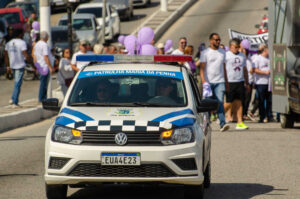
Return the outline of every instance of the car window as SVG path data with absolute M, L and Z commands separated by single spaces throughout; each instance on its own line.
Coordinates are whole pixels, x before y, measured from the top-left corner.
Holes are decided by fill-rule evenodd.
M 0 14 L 0 18 L 2 18 L 6 19 L 7 23 L 10 24 L 20 23 L 21 21 L 20 22 L 20 17 L 18 12 L 13 12 L 15 13 L 6 13 Z
M 135 106 L 160 106 L 165 107 L 174 106 L 174 107 L 181 106 L 179 107 L 186 106 L 187 102 L 185 87 L 183 79 L 172 78 L 168 77 L 145 75 L 138 75 L 134 74 L 126 75 L 107 75 L 93 76 L 92 73 L 107 73 L 104 71 L 98 71 L 90 72 L 82 72 L 79 75 L 69 98 L 69 105 L 73 105 L 90 102 L 93 103 L 112 103 L 120 106 L 124 105 Z M 115 72 L 120 73 L 120 70 Z
M 101 18 L 102 16 L 102 9 L 101 7 L 98 7 L 94 8 L 81 8 L 77 10 L 77 13 L 82 13 L 93 14 L 97 17 L 95 18 Z
M 73 24 L 72 24 L 74 29 L 77 30 L 93 30 L 92 22 L 91 19 L 73 19 Z M 67 19 L 64 19 L 59 21 L 59 26 L 67 26 L 68 24 L 68 23 Z

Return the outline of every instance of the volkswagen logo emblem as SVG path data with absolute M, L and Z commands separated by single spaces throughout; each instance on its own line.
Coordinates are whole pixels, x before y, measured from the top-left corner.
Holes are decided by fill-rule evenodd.
M 119 132 L 121 133 L 117 133 L 115 136 L 115 143 L 119 145 L 125 145 L 127 142 L 127 135 L 125 133 Z

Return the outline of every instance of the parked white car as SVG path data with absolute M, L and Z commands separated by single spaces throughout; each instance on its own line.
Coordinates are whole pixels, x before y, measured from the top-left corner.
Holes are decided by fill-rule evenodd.
M 105 28 L 105 39 L 112 40 L 116 35 L 117 37 L 120 33 L 120 19 L 117 11 L 111 4 L 107 3 L 106 5 L 106 9 Z M 75 14 L 82 13 L 94 14 L 96 17 L 97 21 L 101 27 L 102 29 L 103 23 L 102 13 L 103 7 L 103 3 L 99 2 L 96 2 L 92 3 L 85 3 L 78 6 L 74 12 Z
M 93 14 L 73 14 L 73 29 L 75 30 L 77 37 L 78 35 L 79 40 L 88 40 L 91 44 L 92 46 L 101 41 L 101 28 Z M 61 17 L 58 22 L 57 26 L 67 26 L 68 24 L 68 16 L 66 15 L 62 17 Z
M 66 95 L 61 107 L 58 104 L 58 99 L 48 99 L 42 103 L 44 109 L 60 111 L 57 117 L 49 129 L 46 137 L 45 154 L 45 170 L 46 192 L 48 199 L 58 199 L 66 197 L 68 185 L 83 186 L 98 183 L 111 183 L 115 182 L 138 183 L 148 182 L 159 183 L 180 184 L 184 185 L 185 198 L 195 197 L 199 199 L 203 198 L 204 187 L 210 187 L 210 172 L 211 130 L 208 112 L 218 109 L 218 101 L 207 99 L 201 100 L 198 88 L 192 74 L 183 66 L 179 66 L 177 62 L 191 60 L 191 56 L 155 56 L 142 56 L 142 57 L 123 55 L 84 55 L 77 57 L 77 61 L 103 61 L 100 63 L 84 67 L 74 78 Z M 163 64 L 162 61 L 175 63 L 171 65 Z M 115 61 L 119 62 L 103 63 L 107 61 Z M 160 63 L 153 63 L 156 58 Z

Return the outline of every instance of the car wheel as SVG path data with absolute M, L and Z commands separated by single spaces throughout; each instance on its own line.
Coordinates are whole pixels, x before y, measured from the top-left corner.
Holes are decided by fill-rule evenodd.
M 202 185 L 184 185 L 184 198 L 187 199 L 203 199 L 204 197 L 204 184 L 200 184 Z
M 206 167 L 204 174 L 204 188 L 209 188 L 211 183 L 211 168 L 210 159 Z
M 67 187 L 68 189 L 67 185 L 47 185 L 46 183 L 46 193 L 47 199 L 66 199 L 67 195 Z
M 293 128 L 294 124 L 294 121 L 292 117 L 290 116 L 292 115 L 282 114 L 281 115 L 280 119 L 281 125 L 281 127 L 284 128 Z

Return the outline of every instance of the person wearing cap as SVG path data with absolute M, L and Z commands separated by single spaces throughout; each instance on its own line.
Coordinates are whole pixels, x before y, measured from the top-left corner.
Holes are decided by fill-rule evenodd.
M 87 48 L 88 42 L 85 40 L 81 40 L 80 43 L 80 50 L 74 54 L 73 55 L 71 61 L 71 66 L 74 71 L 77 72 L 82 68 L 88 65 L 91 62 L 81 61 L 76 61 L 76 57 L 79 55 L 92 54 L 94 53 L 92 51 L 88 51 Z
M 162 43 L 158 43 L 157 48 L 157 55 L 164 55 L 165 54 L 164 49 L 164 44 Z

